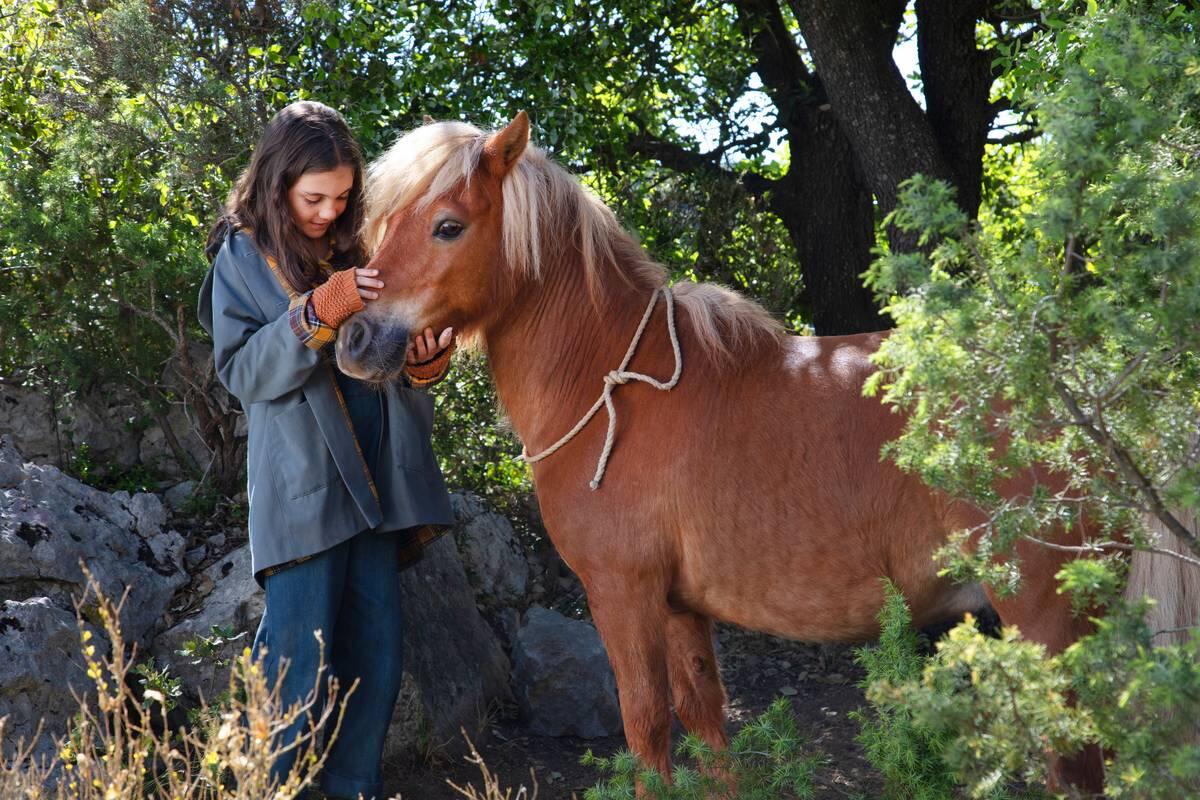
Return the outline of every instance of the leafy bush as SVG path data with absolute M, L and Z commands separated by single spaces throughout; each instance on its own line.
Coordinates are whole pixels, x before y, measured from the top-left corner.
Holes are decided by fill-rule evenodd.
M 1054 531 L 1086 519 L 1089 537 L 1058 576 L 1079 613 L 1092 615 L 1095 632 L 1053 657 L 1009 628 L 999 639 L 983 638 L 968 621 L 953 631 L 920 675 L 872 684 L 870 699 L 888 714 L 938 734 L 943 758 L 974 796 L 984 796 L 1011 780 L 1042 781 L 1049 749 L 1068 754 L 1091 742 L 1109 752 L 1105 791 L 1111 797 L 1174 798 L 1198 796 L 1200 761 L 1195 725 L 1200 709 L 1199 636 L 1159 648 L 1144 618 L 1149 603 L 1123 601 L 1128 549 L 1159 546 L 1143 520 L 1150 518 L 1200 555 L 1192 514 L 1200 505 L 1197 435 L 1200 424 L 1200 261 L 1200 66 L 1195 47 L 1200 8 L 1156 0 L 1098 3 L 1070 16 L 1047 10 L 1049 31 L 1020 53 L 1006 55 L 1023 104 L 1036 113 L 1045 136 L 1012 170 L 1000 213 L 969 226 L 945 185 L 920 178 L 910 181 L 890 223 L 919 234 L 923 251 L 880 257 L 868 276 L 899 326 L 878 354 L 879 371 L 868 388 L 908 412 L 906 432 L 887 449 L 896 462 L 939 489 L 982 510 L 987 522 L 954 538 L 942 551 L 946 570 L 956 577 L 984 580 L 1001 592 L 1019 589 L 1022 573 L 1010 550 L 1017 541 L 1053 544 Z M 1022 496 L 1005 496 L 997 488 L 1037 464 L 1053 477 Z

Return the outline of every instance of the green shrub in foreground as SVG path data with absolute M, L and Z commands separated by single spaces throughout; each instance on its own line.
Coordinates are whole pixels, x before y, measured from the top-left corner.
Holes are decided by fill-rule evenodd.
M 717 752 L 693 735 L 683 738 L 676 753 L 690 763 L 675 767 L 672 784 L 667 784 L 655 770 L 648 769 L 626 750 L 610 758 L 597 757 L 588 751 L 582 762 L 609 775 L 584 793 L 585 800 L 621 800 L 634 797 L 638 780 L 642 781 L 647 797 L 657 800 L 702 800 L 723 795 L 728 786 L 737 787 L 732 795 L 740 800 L 773 800 L 815 798 L 813 779 L 816 769 L 826 760 L 823 755 L 806 751 L 805 742 L 801 739 L 788 700 L 779 697 L 760 717 L 746 725 L 733 739 L 727 752 Z
M 864 748 L 868 759 L 884 776 L 887 796 L 915 800 L 943 800 L 954 796 L 955 780 L 941 757 L 948 738 L 944 730 L 917 724 L 911 707 L 878 704 L 869 711 L 851 712 L 861 729 L 857 739 Z M 881 632 L 878 645 L 857 649 L 856 658 L 867 674 L 860 686 L 865 690 L 876 685 L 891 685 L 920 679 L 926 659 L 920 651 L 918 638 L 911 626 L 911 616 L 902 596 L 891 581 L 886 581 L 886 600 L 878 616 Z

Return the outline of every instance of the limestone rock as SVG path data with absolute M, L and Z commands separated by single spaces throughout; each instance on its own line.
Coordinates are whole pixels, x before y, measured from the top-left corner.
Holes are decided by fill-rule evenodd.
M 527 612 L 514 649 L 513 674 L 518 703 L 531 731 L 537 735 L 594 738 L 620 734 L 622 729 L 614 676 L 598 633 L 590 623 L 567 618 L 555 611 L 535 606 Z
M 80 708 L 71 691 L 96 698 L 96 690 L 87 675 L 87 669 L 81 650 L 80 630 L 74 614 L 60 608 L 44 596 L 21 601 L 5 600 L 0 606 L 0 717 L 7 716 L 6 743 L 32 739 L 41 720 L 44 729 L 35 749 L 35 758 L 53 754 L 54 740 L 66 734 L 69 721 Z M 91 625 L 85 625 L 85 629 L 92 631 L 97 658 L 108 652 L 107 643 Z
M 197 613 L 182 620 L 156 637 L 150 651 L 158 664 L 169 665 L 173 674 L 181 679 L 183 688 L 190 698 L 211 698 L 228 686 L 229 669 L 216 666 L 216 658 L 201 659 L 199 663 L 178 653 L 187 641 L 210 635 L 214 626 L 245 634 L 237 644 L 218 654 L 222 658 L 235 656 L 246 646 L 252 643 L 265 606 L 265 595 L 251 574 L 250 548 L 248 544 L 234 550 L 208 567 L 194 584 L 211 587 Z
M 451 498 L 456 520 L 454 536 L 462 557 L 465 569 L 478 601 L 486 608 L 497 608 L 520 602 L 526 594 L 529 572 L 523 549 L 509 520 L 502 515 L 491 512 L 479 497 L 470 493 L 454 493 Z
M 458 729 L 463 726 L 471 736 L 476 737 L 492 703 L 511 698 L 508 680 L 510 664 L 496 638 L 478 612 L 468 580 L 453 542 L 448 536 L 431 543 L 420 562 L 400 574 L 405 620 L 405 669 L 412 679 L 400 696 L 385 749 L 385 759 L 397 760 L 417 749 L 459 752 L 466 746 Z

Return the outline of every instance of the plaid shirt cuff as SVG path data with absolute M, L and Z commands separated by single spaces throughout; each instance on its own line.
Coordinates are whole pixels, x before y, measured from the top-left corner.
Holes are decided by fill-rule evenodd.
M 313 308 L 311 300 L 312 291 L 297 295 L 289 304 L 288 315 L 289 321 L 292 331 L 303 344 L 312 349 L 318 350 L 336 340 L 337 329 L 326 324 L 321 321 Z

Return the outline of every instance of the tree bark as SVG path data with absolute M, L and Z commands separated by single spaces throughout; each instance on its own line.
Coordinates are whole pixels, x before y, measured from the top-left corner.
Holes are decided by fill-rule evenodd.
M 891 55 L 905 5 L 905 0 L 843 0 L 837 4 L 822 0 L 791 0 L 791 5 L 831 103 L 832 110 L 851 143 L 882 212 L 887 213 L 895 208 L 900 183 L 916 173 L 952 181 L 952 171 L 940 151 L 932 125 L 911 94 Z M 916 249 L 916 235 L 894 229 L 888 232 L 893 249 L 904 251 Z
M 948 163 L 960 208 L 973 219 L 977 214 L 981 196 L 984 147 L 996 110 L 988 99 L 994 77 L 991 63 L 995 53 L 976 47 L 976 22 L 987 10 L 988 0 L 917 0 L 915 8 L 918 20 L 917 42 L 928 117 L 940 151 Z
M 738 5 L 742 24 L 751 37 L 758 73 L 779 112 L 779 119 L 787 131 L 791 155 L 789 171 L 770 194 L 771 208 L 783 220 L 797 251 L 805 286 L 801 302 L 818 335 L 837 335 L 884 329 L 891 323 L 881 314 L 859 277 L 869 266 L 874 238 L 874 214 L 870 189 L 866 186 L 849 140 L 830 111 L 823 84 L 807 69 L 775 0 L 744 0 Z

